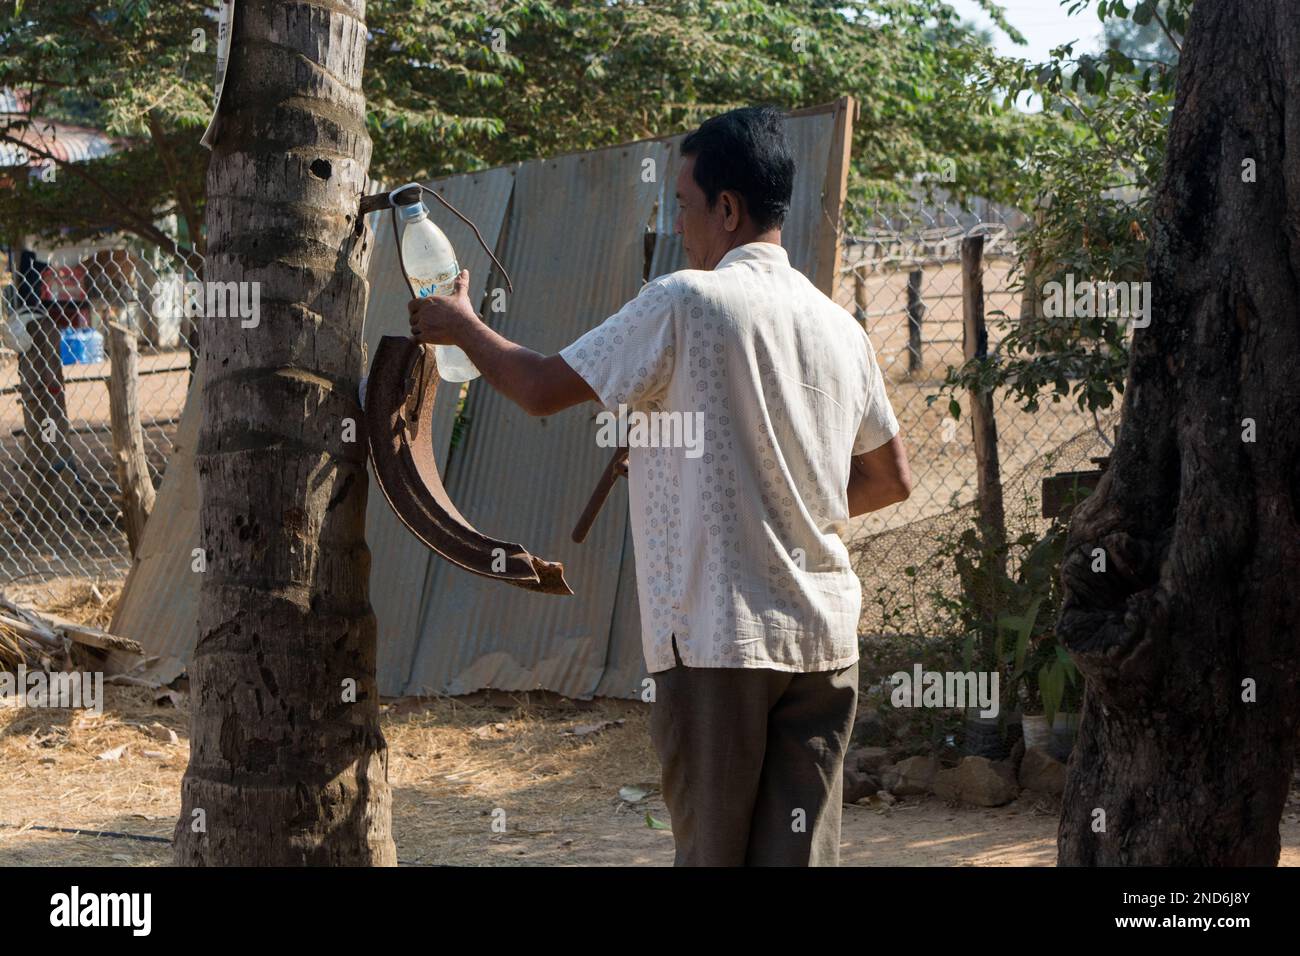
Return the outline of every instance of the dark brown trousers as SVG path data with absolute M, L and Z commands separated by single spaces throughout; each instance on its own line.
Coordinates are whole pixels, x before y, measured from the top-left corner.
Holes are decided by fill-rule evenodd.
M 856 711 L 858 664 L 834 671 L 793 673 L 765 669 L 689 668 L 682 664 L 673 640 L 676 667 L 656 673 L 650 732 L 662 766 L 662 790 L 669 810 L 676 849 L 675 866 L 838 866 L 844 760 Z

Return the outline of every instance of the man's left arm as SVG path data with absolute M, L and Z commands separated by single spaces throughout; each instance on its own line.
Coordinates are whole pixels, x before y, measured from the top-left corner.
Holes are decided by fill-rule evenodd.
M 849 483 L 847 489 L 849 517 L 857 517 L 907 500 L 912 491 L 912 477 L 901 435 L 897 434 L 881 446 L 852 458 Z
M 904 501 L 910 496 L 912 485 L 910 469 L 898 422 L 887 393 L 883 374 L 879 367 L 870 339 L 863 330 L 866 357 L 864 386 L 867 393 L 867 401 L 853 445 L 847 495 L 849 517 L 856 517 Z
M 591 386 L 558 355 L 546 356 L 511 341 L 493 330 L 479 318 L 468 299 L 468 271 L 461 271 L 451 295 L 426 297 L 408 302 L 412 338 L 424 344 L 456 345 L 463 349 L 487 382 L 532 416 L 551 415 L 584 401 L 600 401 Z

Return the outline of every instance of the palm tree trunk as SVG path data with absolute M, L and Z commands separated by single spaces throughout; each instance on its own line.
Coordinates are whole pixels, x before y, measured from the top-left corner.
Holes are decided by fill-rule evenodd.
M 1148 267 L 1152 282 L 1150 327 L 1135 332 L 1122 429 L 1112 460 L 1097 489 L 1075 511 L 1062 570 L 1064 594 L 1059 633 L 1089 681 L 1079 736 L 1070 765 L 1058 836 L 1059 863 L 1070 865 L 1276 865 L 1280 851 L 1279 828 L 1295 756 L 1300 648 L 1295 581 L 1300 573 L 1300 381 L 1294 373 L 1300 353 L 1300 256 L 1294 234 L 1300 215 L 1300 7 L 1291 0 L 1197 0 L 1189 25 Z
M 237 318 L 205 317 L 203 332 L 203 424 L 198 451 L 203 559 L 198 644 L 190 675 L 193 708 L 190 757 L 176 832 L 176 862 L 199 865 L 394 865 L 386 744 L 378 724 L 374 619 L 368 596 L 369 554 L 363 537 L 367 482 L 364 434 L 348 432 L 360 426 L 357 386 L 362 364 L 361 333 L 371 235 L 355 221 L 371 155 L 361 83 L 366 37 L 364 0 L 331 0 L 319 3 L 240 0 L 219 130 L 208 175 L 208 281 L 260 283 L 260 314 L 255 328 Z

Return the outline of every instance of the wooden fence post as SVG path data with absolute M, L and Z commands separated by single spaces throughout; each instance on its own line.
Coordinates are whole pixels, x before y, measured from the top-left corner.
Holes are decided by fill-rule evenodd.
M 978 507 L 981 522 L 992 543 L 1005 543 L 1005 518 L 997 443 L 997 431 L 991 392 L 971 388 L 970 397 L 970 413 L 977 467 Z M 966 360 L 986 357 L 988 352 L 988 336 L 985 320 L 983 282 L 983 236 L 972 236 L 962 240 L 963 353 Z
M 868 302 L 865 278 L 861 268 L 853 269 L 854 286 L 855 318 L 865 329 L 867 326 L 867 320 Z
M 925 311 L 921 291 L 924 272 L 919 269 L 909 272 L 907 294 L 908 336 L 908 374 L 914 376 L 922 369 L 922 324 Z
M 108 384 L 110 400 L 110 417 L 116 467 L 129 546 L 134 558 L 142 539 L 145 525 L 154 506 L 155 492 L 149 473 L 143 438 L 138 396 L 138 351 L 135 331 L 116 322 L 109 322 L 108 333 L 111 373 Z

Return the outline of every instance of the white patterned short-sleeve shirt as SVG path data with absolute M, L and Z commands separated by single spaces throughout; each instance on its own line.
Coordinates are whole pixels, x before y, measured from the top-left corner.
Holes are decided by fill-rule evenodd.
M 852 457 L 888 443 L 899 429 L 871 343 L 860 325 L 791 266 L 783 247 L 759 241 L 732 249 L 712 271 L 684 270 L 654 279 L 617 313 L 560 351 L 561 357 L 591 386 L 608 412 L 624 414 L 629 440 L 629 498 L 644 653 L 649 673 L 674 667 L 673 636 L 685 666 L 774 669 L 795 672 L 840 669 L 858 660 L 857 629 L 863 596 L 841 536 L 849 519 L 847 493 Z M 647 423 L 638 432 L 634 411 Z

